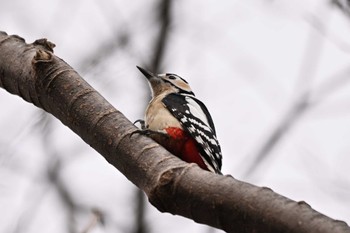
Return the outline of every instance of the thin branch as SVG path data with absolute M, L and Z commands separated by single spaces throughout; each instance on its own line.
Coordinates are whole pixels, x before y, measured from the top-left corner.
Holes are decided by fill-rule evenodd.
M 307 110 L 310 105 L 309 104 L 308 94 L 303 94 L 299 98 L 289 110 L 278 124 L 276 128 L 271 131 L 271 133 L 264 142 L 262 146 L 258 151 L 253 160 L 247 167 L 244 173 L 243 172 L 243 177 L 247 177 L 251 175 L 261 165 L 264 160 L 266 160 L 270 153 L 295 124 L 299 120 L 303 113 Z
M 314 94 L 312 94 L 312 98 L 310 99 L 310 103 L 313 106 L 323 101 L 329 96 L 334 93 L 339 89 L 347 86 L 350 80 L 350 67 L 349 65 L 344 68 L 336 73 L 332 75 L 328 78 L 322 84 L 317 87 L 317 89 L 310 91 Z
M 310 30 L 305 52 L 297 80 L 296 90 L 299 95 L 286 113 L 277 124 L 277 125 L 266 138 L 258 150 L 254 155 L 252 161 L 248 165 L 243 173 L 243 177 L 249 177 L 261 166 L 263 161 L 267 159 L 271 154 L 271 152 L 286 135 L 289 131 L 298 121 L 301 117 L 310 107 L 310 96 L 313 94 L 310 87 L 312 82 L 315 77 L 316 69 L 318 65 L 323 47 L 324 42 L 323 39 L 319 39 L 319 34 L 314 34 L 317 32 Z M 326 19 L 328 18 L 329 10 L 320 4 L 319 13 Z M 326 26 L 320 24 L 319 29 L 320 27 L 324 33 L 326 30 Z
M 171 12 L 172 0 L 170 0 L 164 1 L 160 0 L 158 4 L 159 14 L 158 16 L 161 23 L 160 29 L 156 42 L 155 41 L 153 60 L 151 65 L 151 69 L 154 73 L 158 73 L 159 71 L 160 66 L 165 51 L 166 45 L 168 41 L 169 31 L 169 26 L 171 22 Z
M 350 232 L 349 226 L 344 222 L 334 220 L 317 212 L 304 202 L 296 202 L 275 193 L 271 189 L 258 187 L 244 182 L 239 181 L 230 176 L 222 176 L 200 169 L 197 165 L 185 163 L 168 152 L 149 138 L 136 134 L 131 135 L 137 129 L 124 115 L 114 108 L 67 64 L 52 53 L 52 44 L 45 40 L 40 40 L 28 45 L 24 40 L 18 37 L 8 36 L 4 33 L 0 33 L 0 86 L 4 88 L 9 92 L 17 95 L 54 115 L 96 150 L 112 165 L 125 175 L 128 179 L 145 192 L 152 204 L 161 211 L 179 215 L 190 218 L 197 222 L 202 223 L 231 232 L 255 232 L 324 233 L 339 233 Z
M 82 60 L 78 66 L 80 71 L 83 73 L 88 73 L 88 71 L 95 69 L 109 57 L 111 56 L 119 49 L 126 46 L 129 42 L 129 36 L 127 31 L 121 31 L 117 33 L 116 34 L 115 32 L 113 37 L 108 39 L 104 42 L 101 42 L 89 56 Z
M 348 41 L 341 38 L 337 36 L 334 32 L 332 34 L 332 28 L 325 28 L 323 24 L 323 22 L 327 21 L 322 15 L 321 17 L 318 15 L 310 13 L 304 16 L 305 21 L 322 35 L 331 43 L 337 47 L 337 48 L 346 53 L 350 53 L 350 44 Z
M 42 138 L 44 150 L 48 156 L 47 165 L 48 163 L 47 170 L 47 176 L 49 180 L 50 184 L 52 184 L 56 189 L 62 201 L 62 202 L 66 209 L 67 213 L 67 219 L 66 217 L 67 223 L 68 232 L 74 233 L 76 228 L 75 223 L 75 211 L 77 207 L 74 201 L 63 183 L 59 179 L 59 174 L 62 167 L 62 163 L 61 159 L 55 150 L 54 150 L 50 140 L 51 132 L 52 121 L 46 113 L 42 112 L 42 118 L 45 123 L 45 127 L 43 127 Z
M 135 214 L 134 227 L 135 225 L 133 232 L 136 233 L 144 233 L 148 232 L 148 227 L 145 220 L 146 210 L 146 204 L 143 190 L 137 189 L 135 193 L 136 194 L 135 198 L 136 202 Z
M 350 1 L 348 0 L 330 0 L 331 5 L 332 4 L 342 11 L 345 15 L 346 16 L 350 18 Z
M 285 116 L 279 123 L 269 136 L 267 141 L 265 141 L 262 147 L 254 158 L 254 161 L 247 168 L 244 174 L 245 178 L 246 177 L 253 173 L 262 162 L 267 156 L 283 136 L 287 134 L 292 126 L 296 124 L 303 114 L 310 110 L 317 105 L 322 103 L 328 97 L 337 90 L 346 86 L 350 81 L 350 67 L 348 66 L 343 69 L 335 74 L 326 79 L 326 81 L 320 85 L 315 89 L 310 88 L 308 91 L 300 95 L 299 99 L 295 101 L 294 105 L 290 109 Z
M 99 223 L 103 222 L 103 215 L 100 211 L 95 209 L 96 210 L 92 210 L 92 216 L 90 220 L 88 225 L 83 229 L 81 233 L 90 233 Z
M 157 7 L 158 13 L 157 22 L 159 22 L 160 29 L 158 30 L 158 34 L 155 41 L 153 57 L 149 65 L 152 69 L 153 72 L 157 73 L 160 69 L 160 65 L 163 59 L 168 41 L 170 28 L 169 27 L 171 20 L 171 12 L 172 0 L 165 1 L 161 0 L 157 2 Z M 136 189 L 136 206 L 135 225 L 134 223 L 135 228 L 134 233 L 144 233 L 148 232 L 148 228 L 145 221 L 145 215 L 146 207 L 145 209 L 146 202 L 144 197 L 144 193 L 140 189 Z M 144 103 L 147 104 L 148 100 Z

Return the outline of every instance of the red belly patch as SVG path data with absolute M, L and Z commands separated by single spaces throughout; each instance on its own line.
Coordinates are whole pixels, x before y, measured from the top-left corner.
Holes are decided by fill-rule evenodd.
M 179 128 L 174 127 L 170 127 L 165 129 L 170 138 L 165 142 L 157 142 L 160 144 L 164 147 L 169 151 L 181 159 L 187 162 L 191 163 L 195 163 L 199 165 L 202 169 L 208 170 L 208 169 L 199 153 L 197 142 L 186 132 L 183 130 Z

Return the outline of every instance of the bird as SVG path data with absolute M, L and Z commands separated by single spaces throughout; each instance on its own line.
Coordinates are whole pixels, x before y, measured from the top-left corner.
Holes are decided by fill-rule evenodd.
M 147 80 L 151 89 L 152 97 L 146 109 L 144 120 L 140 120 L 134 121 L 141 124 L 141 132 L 151 138 L 170 152 L 184 161 L 190 163 L 196 163 L 200 168 L 221 175 L 222 159 L 221 147 L 216 136 L 216 132 L 212 118 L 206 106 L 196 97 L 187 81 L 174 73 L 156 74 L 138 66 L 137 67 Z

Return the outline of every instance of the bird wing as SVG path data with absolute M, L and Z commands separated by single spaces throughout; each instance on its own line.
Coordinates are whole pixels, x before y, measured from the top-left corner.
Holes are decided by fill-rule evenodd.
M 217 139 L 214 125 L 211 117 L 206 107 L 202 102 L 191 95 L 183 95 L 175 93 L 171 93 L 165 97 L 162 101 L 165 106 L 177 120 L 179 120 L 184 130 L 188 132 L 196 141 L 202 157 L 205 163 L 213 168 L 215 172 L 220 173 L 222 162 L 221 163 L 222 158 L 221 149 L 219 143 Z

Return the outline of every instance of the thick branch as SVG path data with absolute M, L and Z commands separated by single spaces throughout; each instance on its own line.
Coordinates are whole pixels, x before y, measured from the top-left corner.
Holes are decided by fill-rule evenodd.
M 266 188 L 261 188 L 236 180 L 229 176 L 221 176 L 202 170 L 198 166 L 180 161 L 149 138 L 136 134 L 130 135 L 136 128 L 119 111 L 114 108 L 70 67 L 65 62 L 53 55 L 52 51 L 53 45 L 45 40 L 40 40 L 28 45 L 21 38 L 0 33 L 0 86 L 13 93 L 51 113 L 80 136 L 87 143 L 95 149 L 110 163 L 123 173 L 126 177 L 146 193 L 151 203 L 161 211 L 184 216 L 192 219 L 197 222 L 207 224 L 231 232 L 327 232 L 337 233 L 344 232 L 350 232 L 350 229 L 344 222 L 333 220 L 313 210 L 304 202 L 295 202 L 277 194 Z

